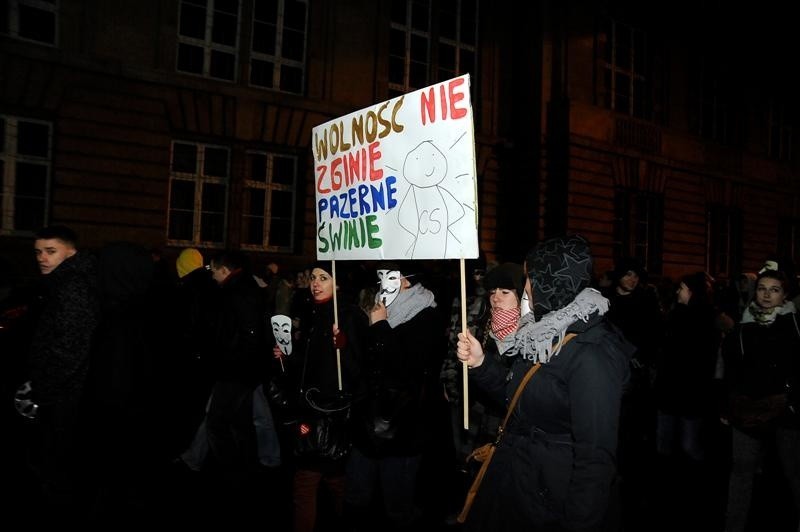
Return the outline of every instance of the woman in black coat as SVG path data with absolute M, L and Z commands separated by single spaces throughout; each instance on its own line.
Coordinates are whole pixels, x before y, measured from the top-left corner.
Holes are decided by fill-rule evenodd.
M 548 239 L 537 245 L 527 258 L 528 291 L 535 310 L 523 318 L 515 335 L 515 360 L 509 371 L 494 359 L 485 356 L 478 341 L 470 335 L 459 334 L 458 357 L 470 367 L 470 380 L 507 405 L 524 376 L 534 363 L 541 363 L 541 367 L 525 388 L 503 435 L 466 521 L 466 530 L 599 530 L 602 525 L 616 473 L 615 460 L 620 402 L 623 388 L 629 376 L 628 360 L 634 349 L 602 315 L 608 310 L 608 302 L 595 290 L 588 288 L 592 270 L 592 261 L 587 243 L 581 236 Z
M 299 532 L 312 532 L 317 521 L 318 493 L 321 484 L 328 490 L 336 515 L 341 516 L 344 496 L 345 465 L 350 443 L 348 417 L 353 388 L 358 378 L 357 360 L 367 319 L 364 313 L 340 294 L 338 298 L 338 327 L 334 329 L 334 284 L 331 261 L 316 261 L 310 269 L 309 300 L 300 316 L 294 351 L 285 361 L 286 372 L 284 389 L 289 403 L 289 411 L 284 413 L 284 422 L 289 432 L 286 437 L 291 448 L 283 455 L 294 454 L 293 496 L 294 504 L 294 531 Z M 326 440 L 318 437 L 324 434 L 317 431 L 319 418 L 327 418 L 333 424 L 331 433 L 343 436 Z M 337 362 L 337 347 L 339 351 L 340 368 Z M 339 378 L 341 369 L 341 389 Z
M 662 457 L 676 454 L 678 443 L 683 454 L 697 464 L 706 458 L 703 440 L 704 423 L 712 410 L 713 380 L 719 337 L 715 323 L 715 311 L 709 300 L 704 271 L 682 277 L 677 292 L 677 302 L 668 315 L 664 348 L 658 360 L 655 387 L 658 408 L 657 451 Z
M 724 421 L 732 425 L 732 467 L 729 485 L 726 531 L 732 532 L 745 530 L 751 502 L 755 474 L 769 440 L 775 441 L 781 466 L 791 488 L 796 512 L 800 512 L 800 404 L 797 396 L 800 385 L 800 321 L 797 317 L 794 304 L 786 299 L 787 275 L 781 271 L 765 270 L 757 278 L 755 296 L 744 312 L 740 324 L 727 336 L 723 345 L 723 354 L 725 365 L 725 379 L 731 401 L 729 411 L 724 413 Z

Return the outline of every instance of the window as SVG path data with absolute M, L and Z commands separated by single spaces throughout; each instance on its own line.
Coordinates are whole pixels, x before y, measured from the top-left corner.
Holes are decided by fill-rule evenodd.
M 719 61 L 698 55 L 690 70 L 690 82 L 692 86 L 690 90 L 691 105 L 693 109 L 689 114 L 690 122 L 690 129 L 695 133 L 703 137 L 729 146 L 738 144 L 740 140 L 739 118 L 735 110 L 734 84 L 727 80 L 723 74 L 724 70 Z
M 474 76 L 476 71 L 477 19 L 477 0 L 449 0 L 438 3 L 438 49 L 438 71 L 437 82 L 444 81 L 468 72 Z
M 773 100 L 770 104 L 768 116 L 768 157 L 781 161 L 792 161 L 792 126 L 790 122 L 788 110 L 786 105 L 777 101 Z
M 598 35 L 599 55 L 601 59 L 601 70 L 603 78 L 601 84 L 600 100 L 606 108 L 639 118 L 648 120 L 652 118 L 652 108 L 649 84 L 647 77 L 647 40 L 644 32 L 611 18 L 606 18 L 602 32 Z
M 261 249 L 272 251 L 292 251 L 294 245 L 297 168 L 296 157 L 262 152 L 247 152 L 247 176 L 245 181 L 243 197 L 242 246 L 246 248 Z
M 227 210 L 227 200 L 230 166 L 230 152 L 228 148 L 203 144 L 174 141 L 171 147 L 170 191 L 168 221 L 168 239 L 170 244 L 216 246 L 222 246 L 225 242 Z
M 51 170 L 51 124 L 44 122 L 0 115 L 0 233 L 7 234 L 18 232 L 33 232 L 46 225 L 49 194 L 49 181 Z
M 307 31 L 307 0 L 254 0 L 250 70 L 250 85 L 299 94 L 303 92 L 306 35 Z
M 392 97 L 430 85 L 432 74 L 436 81 L 443 81 L 465 73 L 476 74 L 477 19 L 478 0 L 392 0 L 389 51 L 389 95 Z M 431 43 L 435 43 L 435 49 L 431 50 Z
M 237 62 L 237 51 L 239 39 L 239 30 L 240 2 L 236 0 L 181 0 L 179 8 L 177 63 L 177 71 L 223 80 L 232 81 L 236 80 Z
M 14 38 L 52 45 L 57 44 L 58 0 L 5 0 L 0 3 L 0 33 L 6 34 Z
M 661 194 L 641 191 L 618 187 L 615 193 L 614 254 L 616 260 L 627 257 L 634 257 L 642 263 L 650 273 L 660 274 L 662 270 L 663 210 L 663 198 Z
M 724 205 L 710 205 L 707 209 L 707 269 L 713 275 L 725 274 L 730 276 L 741 272 L 741 266 L 743 231 L 743 217 L 741 211 Z

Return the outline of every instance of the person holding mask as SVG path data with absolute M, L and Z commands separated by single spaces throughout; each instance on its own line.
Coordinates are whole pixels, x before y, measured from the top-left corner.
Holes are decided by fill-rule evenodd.
M 758 275 L 754 298 L 745 310 L 741 321 L 723 342 L 723 356 L 725 363 L 725 379 L 730 399 L 729 411 L 723 412 L 722 421 L 731 425 L 732 447 L 732 467 L 729 485 L 726 527 L 726 532 L 745 531 L 752 498 L 755 474 L 769 440 L 775 441 L 779 461 L 790 486 L 796 511 L 800 512 L 800 405 L 797 395 L 800 384 L 800 326 L 794 304 L 787 300 L 787 276 L 783 271 L 765 269 Z
M 633 348 L 616 328 L 604 320 L 609 302 L 590 286 L 592 262 L 588 243 L 580 236 L 550 238 L 537 245 L 527 256 L 526 267 L 528 281 L 525 287 L 534 310 L 522 318 L 514 335 L 514 346 L 506 353 L 514 358 L 510 369 L 485 353 L 479 341 L 468 333 L 459 335 L 458 357 L 469 366 L 470 381 L 498 401 L 507 404 L 532 366 L 538 363 L 541 367 L 524 388 L 487 471 L 465 524 L 465 530 L 515 531 L 520 530 L 601 530 L 604 523 L 616 474 L 615 460 L 620 403 L 623 388 L 629 376 L 629 361 Z
M 286 369 L 284 388 L 289 409 L 283 412 L 284 423 L 290 430 L 285 439 L 294 449 L 287 449 L 284 456 L 293 454 L 293 470 L 294 532 L 312 532 L 318 520 L 318 494 L 321 486 L 326 489 L 331 500 L 335 519 L 342 516 L 345 485 L 345 467 L 350 441 L 347 419 L 354 384 L 358 378 L 358 361 L 363 331 L 367 327 L 365 314 L 338 292 L 338 326 L 334 325 L 334 281 L 331 261 L 316 261 L 309 269 L 310 274 L 307 289 L 311 300 L 303 306 L 299 318 L 299 329 L 292 354 L 286 357 L 276 345 L 272 354 L 282 359 Z M 326 416 L 329 412 L 330 438 L 320 438 L 307 420 Z M 337 348 L 341 367 L 341 390 L 337 363 Z
M 354 406 L 354 447 L 348 460 L 346 501 L 352 527 L 356 530 L 371 530 L 376 527 L 369 514 L 375 493 L 381 493 L 389 530 L 407 530 L 417 525 L 421 512 L 415 501 L 417 479 L 427 435 L 426 427 L 428 412 L 425 401 L 428 376 L 441 360 L 436 354 L 442 352 L 436 339 L 445 337 L 439 329 L 434 294 L 407 273 L 408 264 L 378 263 L 376 272 L 381 285 L 375 304 L 371 310 L 358 396 Z

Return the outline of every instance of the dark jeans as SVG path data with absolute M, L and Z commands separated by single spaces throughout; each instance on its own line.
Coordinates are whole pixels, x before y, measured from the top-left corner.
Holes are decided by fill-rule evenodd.
M 342 514 L 342 501 L 345 489 L 345 477 L 339 473 L 326 473 L 305 469 L 299 469 L 295 472 L 293 484 L 294 512 L 294 532 L 314 532 L 317 516 L 320 484 L 324 484 L 328 490 L 332 500 L 335 517 L 339 518 Z
M 774 437 L 781 466 L 791 488 L 796 511 L 800 514 L 800 430 L 779 428 L 757 436 L 732 428 L 732 456 L 733 462 L 729 485 L 726 527 L 726 532 L 740 532 L 745 530 L 752 499 L 754 481 L 756 472 L 762 461 L 766 437 Z
M 241 480 L 249 469 L 256 463 L 256 443 L 252 414 L 253 386 L 238 382 L 217 382 L 214 387 L 206 421 L 207 435 L 210 448 L 215 459 L 222 469 L 223 475 L 234 481 Z
M 30 460 L 31 466 L 40 481 L 43 506 L 40 518 L 56 515 L 65 522 L 78 518 L 86 508 L 78 508 L 78 504 L 83 498 L 80 491 L 87 488 L 85 467 L 87 463 L 85 454 L 81 451 L 82 443 L 87 443 L 81 439 L 79 419 L 79 400 L 63 400 L 58 402 L 40 407 L 36 422 L 35 439 L 32 443 Z
M 367 512 L 372 502 L 376 487 L 380 489 L 387 517 L 396 528 L 402 528 L 411 524 L 420 517 L 421 511 L 415 506 L 415 491 L 417 476 L 421 461 L 421 455 L 409 456 L 394 456 L 379 458 L 369 458 L 353 447 L 348 459 L 346 473 L 347 480 L 346 484 L 345 503 L 356 512 Z

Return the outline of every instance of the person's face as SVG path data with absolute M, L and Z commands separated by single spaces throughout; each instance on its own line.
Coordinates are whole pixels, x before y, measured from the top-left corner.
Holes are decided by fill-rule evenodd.
M 737 287 L 738 291 L 743 293 L 748 291 L 749 284 L 749 280 L 745 277 L 743 276 L 737 279 Z
M 230 269 L 225 266 L 218 266 L 212 262 L 211 267 L 212 274 L 212 278 L 219 284 L 221 284 L 227 279 L 231 272 Z
M 758 281 L 756 289 L 756 302 L 762 309 L 771 309 L 783 305 L 785 301 L 785 292 L 782 284 L 779 280 L 770 278 L 763 278 Z
M 291 319 L 285 315 L 276 315 L 271 317 L 271 323 L 274 337 L 279 348 L 285 355 L 290 355 L 292 351 L 292 336 L 291 338 L 292 324 Z
M 639 276 L 636 272 L 632 271 L 628 271 L 620 278 L 619 283 L 619 287 L 625 292 L 632 292 L 637 286 L 639 282 Z
M 691 291 L 685 283 L 681 282 L 676 292 L 677 294 L 677 299 L 678 303 L 682 304 L 687 305 L 691 299 L 692 293 Z
M 385 306 L 389 306 L 394 301 L 401 290 L 403 285 L 402 281 L 403 278 L 400 272 L 396 270 L 388 270 L 383 269 L 377 270 L 377 274 L 379 281 L 380 289 L 377 295 L 378 300 L 381 300 Z
M 73 246 L 69 245 L 58 239 L 36 239 L 34 245 L 35 254 L 40 271 L 43 275 L 47 275 L 56 269 L 64 260 L 75 255 L 77 251 Z
M 330 274 L 321 268 L 314 268 L 311 272 L 309 286 L 312 296 L 315 301 L 325 301 L 333 297 L 333 292 L 334 288 L 333 284 L 333 280 Z
M 519 302 L 515 290 L 500 288 L 495 288 L 490 291 L 489 298 L 490 305 L 493 310 L 506 310 L 519 308 Z

